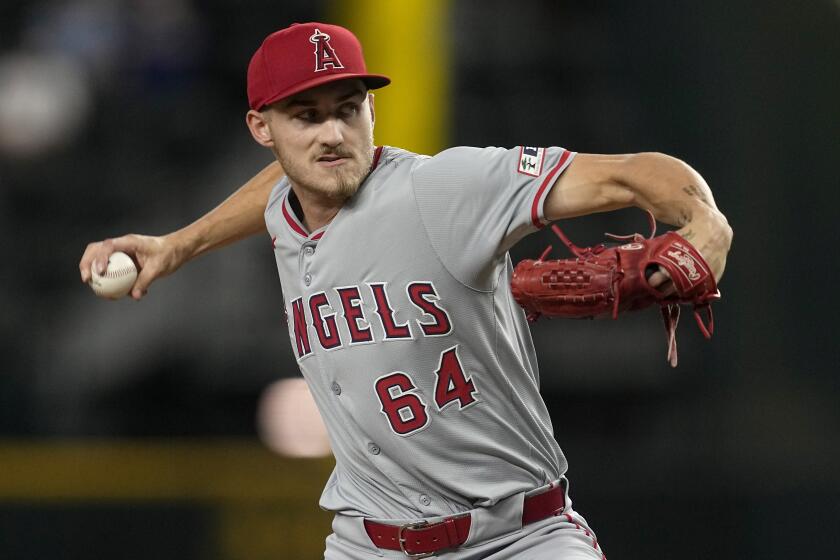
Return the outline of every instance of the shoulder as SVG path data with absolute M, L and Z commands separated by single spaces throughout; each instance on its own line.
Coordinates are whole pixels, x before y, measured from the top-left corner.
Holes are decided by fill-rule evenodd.
M 482 180 L 499 168 L 500 164 L 509 150 L 498 147 L 485 147 L 457 146 L 445 150 L 420 162 L 415 166 L 414 175 L 415 182 L 423 183 L 430 182 L 436 182 L 444 179 L 457 182 Z
M 288 178 L 285 176 L 275 184 L 270 193 L 269 196 L 265 211 L 265 215 L 272 213 L 282 206 L 282 201 L 290 189 L 290 184 Z
M 390 146 L 383 146 L 378 150 L 378 156 L 375 160 L 377 169 L 390 164 L 401 165 L 407 164 L 417 168 L 433 168 L 439 166 L 455 165 L 479 162 L 485 162 L 504 155 L 510 151 L 506 148 L 492 146 L 488 147 L 456 146 L 446 149 L 433 156 L 415 153 L 404 149 Z
M 389 146 L 382 146 L 377 148 L 374 159 L 372 176 L 391 177 L 396 173 L 401 176 L 406 173 L 410 176 L 418 166 L 430 159 L 430 156 L 416 153 L 405 149 Z
M 507 150 L 503 148 L 493 146 L 487 147 L 457 146 L 442 151 L 427 160 L 424 165 L 433 165 L 464 164 L 485 161 L 504 154 Z
M 386 145 L 377 148 L 377 154 L 374 161 L 377 168 L 391 164 L 398 165 L 409 164 L 426 159 L 430 156 L 415 153 L 405 149 Z

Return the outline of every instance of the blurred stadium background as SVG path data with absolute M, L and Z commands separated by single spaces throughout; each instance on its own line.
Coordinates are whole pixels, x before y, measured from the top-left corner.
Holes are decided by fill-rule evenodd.
M 377 141 L 429 153 L 451 145 L 561 145 L 578 151 L 615 153 L 657 150 L 686 159 L 707 178 L 736 232 L 713 341 L 706 343 L 687 319 L 680 330 L 680 368 L 667 367 L 660 323 L 654 311 L 612 322 L 540 322 L 533 329 L 556 436 L 568 457 L 575 504 L 593 525 L 611 558 L 826 558 L 837 554 L 840 513 L 840 376 L 836 334 L 838 265 L 836 213 L 840 138 L 840 3 L 830 0 L 752 2 L 745 0 L 602 2 L 475 0 L 382 1 L 6 0 L 0 4 L 0 230 L 4 263 L 0 269 L 0 558 L 320 559 L 330 519 L 315 503 L 332 464 L 310 407 L 306 406 L 284 327 L 282 301 L 267 239 L 257 238 L 200 259 L 154 287 L 143 303 L 99 301 L 78 281 L 77 262 L 87 242 L 127 232 L 164 233 L 180 227 L 212 207 L 271 158 L 251 140 L 244 125 L 246 64 L 265 34 L 292 22 L 329 19 L 350 26 L 366 46 L 369 67 L 394 77 L 394 85 L 377 93 Z M 599 242 L 602 231 L 636 231 L 646 226 L 639 211 L 570 220 L 566 231 L 582 243 Z M 536 254 L 551 240 L 547 231 L 516 247 L 515 259 Z

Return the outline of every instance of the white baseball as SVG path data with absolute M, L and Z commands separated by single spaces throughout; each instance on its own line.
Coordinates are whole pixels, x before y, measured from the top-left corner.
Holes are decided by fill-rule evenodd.
M 91 278 L 89 283 L 94 292 L 101 297 L 112 299 L 118 299 L 128 294 L 136 280 L 138 272 L 134 261 L 126 253 L 117 251 L 110 255 L 106 271 L 103 275 L 99 275 L 91 265 Z

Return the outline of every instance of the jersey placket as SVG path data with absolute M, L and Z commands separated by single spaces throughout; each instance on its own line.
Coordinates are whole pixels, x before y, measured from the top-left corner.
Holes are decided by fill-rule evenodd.
M 344 379 L 339 375 L 342 369 L 332 362 L 334 356 L 318 342 L 318 332 L 310 332 L 313 354 L 300 363 L 300 368 L 308 370 L 310 378 L 320 385 L 320 392 L 331 415 L 341 419 L 338 423 L 342 426 L 350 426 L 354 424 L 352 406 L 348 408 L 347 396 L 342 397 L 343 388 L 340 382 Z M 345 463 L 344 458 L 351 456 L 356 458 L 346 462 L 357 465 L 360 461 L 369 461 L 369 469 L 380 471 L 384 468 L 379 459 L 383 458 L 381 446 L 368 434 L 361 438 L 349 435 L 338 439 L 346 445 L 347 449 L 333 449 L 338 463 Z M 314 260 L 317 253 L 318 241 L 314 238 L 317 233 L 302 243 L 299 255 L 299 268 L 301 281 L 300 292 L 306 301 L 314 294 L 322 293 L 328 290 L 329 286 L 322 285 L 317 278 L 317 268 Z M 312 317 L 313 323 L 318 319 Z
M 308 302 L 310 297 L 319 293 L 327 293 L 331 286 L 322 285 L 318 278 L 318 271 L 315 261 L 318 245 L 330 224 L 328 224 L 311 233 L 307 233 L 306 229 L 296 218 L 287 197 L 283 205 L 286 220 L 300 244 L 298 255 L 298 265 L 299 293 L 303 302 Z M 352 418 L 348 417 L 350 413 L 341 397 L 343 390 L 336 374 L 342 369 L 329 366 L 330 358 L 324 353 L 328 350 L 321 346 L 318 333 L 311 330 L 308 335 L 313 353 L 299 363 L 302 370 L 308 370 L 310 379 L 321 386 L 320 392 L 327 400 L 326 405 L 337 415 L 344 418 L 342 425 L 352 424 Z M 358 450 L 372 461 L 382 452 L 379 445 L 365 437 L 358 445 Z M 313 324 L 317 318 L 312 317 Z M 308 311 L 312 311 L 306 306 Z

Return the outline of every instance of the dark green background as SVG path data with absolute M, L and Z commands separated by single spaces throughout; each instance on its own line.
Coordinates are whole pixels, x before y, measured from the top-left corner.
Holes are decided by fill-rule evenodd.
M 828 0 L 804 2 L 548 2 L 453 2 L 449 24 L 452 41 L 451 145 L 561 145 L 577 151 L 605 153 L 660 151 L 685 159 L 705 176 L 735 231 L 712 342 L 704 341 L 688 316 L 679 329 L 681 366 L 668 368 L 659 318 L 653 310 L 612 322 L 540 322 L 534 326 L 543 383 L 558 440 L 568 456 L 575 506 L 590 520 L 610 558 L 754 558 L 831 557 L 837 552 L 840 490 L 840 388 L 837 345 L 837 166 L 840 142 L 840 4 Z M 76 264 L 86 242 L 127 231 L 162 234 L 197 218 L 268 160 L 243 127 L 245 65 L 259 38 L 290 21 L 321 18 L 327 5 L 302 2 L 195 3 L 195 53 L 164 63 L 148 55 L 125 7 L 125 40 L 112 73 L 95 85 L 95 111 L 78 139 L 38 160 L 0 158 L 0 237 L 3 247 L 0 335 L 0 436 L 19 438 L 253 435 L 256 399 L 267 382 L 297 373 L 288 345 L 274 263 L 262 237 L 205 257 L 156 285 L 144 303 L 95 301 L 77 279 Z M 18 540 L 0 539 L 0 557 L 14 557 L 22 538 L 52 557 L 55 545 L 31 528 L 43 523 L 87 523 L 178 516 L 191 538 L 177 541 L 183 557 L 203 557 L 195 536 L 209 529 L 193 509 L 134 509 L 114 517 L 100 510 L 50 511 L 8 505 L 0 507 L 0 531 L 14 531 Z M 563 228 L 580 244 L 596 243 L 604 230 L 621 233 L 645 229 L 641 212 L 623 212 L 571 220 Z M 6 2 L 0 8 L 0 55 L 26 43 L 23 31 L 42 15 L 40 3 Z M 515 248 L 514 258 L 536 255 L 552 238 L 544 231 Z M 110 544 L 79 530 L 77 546 L 108 558 Z M 165 544 L 171 532 L 150 531 Z

